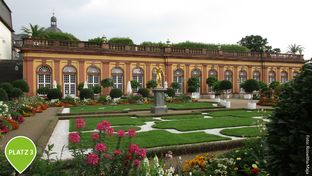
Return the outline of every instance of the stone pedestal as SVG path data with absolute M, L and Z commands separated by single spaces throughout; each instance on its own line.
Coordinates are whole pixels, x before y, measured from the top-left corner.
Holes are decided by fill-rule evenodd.
M 168 109 L 165 103 L 165 93 L 166 89 L 162 88 L 156 88 L 152 90 L 154 94 L 154 105 L 151 109 L 151 113 L 158 114 L 162 114 L 167 113 Z

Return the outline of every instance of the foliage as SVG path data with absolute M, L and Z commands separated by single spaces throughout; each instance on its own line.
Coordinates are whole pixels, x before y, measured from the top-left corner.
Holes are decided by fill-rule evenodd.
M 2 88 L 0 88 L 0 101 L 7 101 L 8 99 L 8 95 L 6 91 Z
M 154 80 L 150 80 L 146 83 L 146 87 L 149 89 L 153 89 L 157 87 L 157 82 Z
M 302 53 L 304 49 L 301 45 L 294 44 L 290 44 L 289 46 L 288 44 L 288 53 L 293 54 L 298 54 L 296 53 L 302 54 Z
M 193 86 L 188 86 L 188 87 L 187 91 L 191 93 L 196 92 L 198 90 Z
M 62 40 L 75 41 L 79 41 L 73 34 L 61 32 L 47 31 L 45 31 L 44 35 L 45 35 L 44 39 L 51 40 Z
M 79 96 L 81 100 L 88 99 L 93 99 L 94 98 L 94 94 L 92 89 L 87 89 L 89 88 L 85 89 L 82 89 L 80 92 Z
M 244 46 L 249 49 L 253 52 L 261 52 L 269 50 L 269 49 L 273 47 L 269 46 L 268 47 L 268 43 L 267 38 L 263 38 L 262 36 L 258 35 L 249 35 L 251 36 L 246 36 L 237 43 L 243 46 Z
M 4 82 L 0 84 L 0 88 L 4 89 L 9 97 L 10 97 L 10 95 L 12 91 L 13 87 L 11 83 L 7 82 Z
M 97 94 L 101 93 L 101 86 L 100 85 L 96 85 L 92 87 L 92 89 L 94 93 L 95 94 Z
M 136 80 L 132 80 L 130 81 L 131 83 L 131 88 L 135 90 L 137 90 L 138 87 L 140 87 L 139 81 L 138 83 Z
M 203 49 L 214 50 L 218 50 L 220 46 L 222 47 L 220 48 L 222 51 L 226 51 L 230 52 L 234 51 L 239 52 L 245 52 L 249 51 L 249 49 L 243 46 L 238 45 L 220 44 L 222 45 L 214 44 L 210 44 L 197 42 L 185 41 L 180 43 L 172 44 L 172 47 L 184 48 L 195 49 Z
M 222 80 L 221 82 L 220 80 L 219 86 L 219 90 L 228 90 L 232 89 L 232 85 L 233 86 L 231 81 L 226 80 Z
M 133 45 L 134 43 L 132 40 L 132 39 L 124 37 L 115 37 L 108 40 L 109 45 L 110 44 L 114 44 L 129 45 Z
M 25 80 L 19 79 L 21 80 L 16 80 L 12 82 L 13 87 L 18 88 L 19 88 L 24 92 L 29 92 L 29 88 L 28 84 Z
M 144 46 L 157 47 L 163 47 L 167 46 L 167 44 L 162 42 L 155 42 L 145 41 L 140 44 L 140 45 Z
M 275 89 L 279 86 L 280 86 L 280 83 L 278 81 L 274 81 L 270 83 L 269 88 L 274 90 Z
M 146 88 L 140 88 L 138 91 L 138 93 L 144 97 L 148 97 L 149 95 L 149 90 Z
M 107 38 L 105 37 L 96 37 L 94 38 L 88 39 L 88 43 L 89 42 L 100 44 L 105 43 L 107 42 Z
M 253 93 L 251 92 L 255 91 L 259 90 L 259 82 L 253 79 L 248 79 L 250 80 L 246 80 L 241 86 L 245 91 L 247 93 Z
M 191 79 L 190 77 L 187 83 L 188 83 L 188 92 L 193 93 L 191 92 L 196 92 L 199 87 L 200 87 L 200 83 L 198 78 L 196 77 L 192 77 Z
M 212 86 L 212 90 L 217 94 L 215 95 L 220 95 L 221 89 L 220 90 L 220 85 L 221 81 L 219 81 L 215 82 Z
M 0 151 L 0 163 L 1 167 L 0 171 L 0 175 L 7 176 L 12 175 L 12 174 L 14 171 L 14 169 L 7 160 L 4 154 L 5 153 L 4 151 Z
M 41 87 L 37 89 L 37 93 L 41 95 L 46 95 L 49 89 L 48 87 Z
M 110 96 L 113 100 L 115 98 L 120 98 L 122 95 L 122 90 L 117 88 L 115 88 L 110 91 Z
M 101 82 L 101 86 L 104 88 L 114 87 L 113 86 L 113 80 L 110 78 L 105 78 L 107 79 L 103 79 Z
M 83 89 L 84 85 L 84 83 L 82 82 L 80 82 L 77 87 L 77 90 L 80 91 Z
M 49 100 L 56 99 L 60 99 L 62 96 L 62 92 L 57 88 L 51 88 L 53 89 L 49 89 L 47 93 L 47 97 Z
M 183 94 L 181 94 L 176 97 L 175 98 L 177 102 L 185 102 L 183 103 L 191 102 L 191 97 Z
M 23 96 L 23 91 L 19 88 L 13 88 L 11 93 L 10 98 L 14 98 L 12 99 L 17 98 L 18 98 L 22 96 Z
M 34 38 L 44 38 L 45 36 L 45 28 L 43 27 L 39 27 L 41 26 L 29 24 L 30 26 L 29 28 L 25 27 L 22 27 L 22 31 L 26 34 Z
M 259 90 L 264 91 L 268 90 L 269 89 L 267 84 L 261 81 L 259 81 Z
M 180 84 L 176 82 L 172 82 L 171 84 L 171 88 L 175 90 L 177 90 L 181 88 L 181 85 Z
M 169 97 L 175 97 L 175 90 L 172 88 L 167 88 L 166 93 Z
M 268 170 L 271 175 L 306 175 L 306 147 L 310 144 L 306 142 L 310 140 L 309 137 L 312 133 L 312 113 L 311 109 L 312 105 L 312 62 L 304 64 L 300 73 L 293 81 L 287 83 L 283 88 L 279 97 L 279 99 L 270 121 L 267 126 L 267 130 L 268 134 L 266 139 L 268 148 L 268 152 L 266 158 L 268 162 Z M 311 167 L 309 171 L 311 174 Z
M 110 96 L 100 96 L 98 100 L 99 103 L 105 104 L 109 103 L 111 99 Z
M 133 104 L 135 104 L 141 101 L 143 101 L 143 97 L 139 95 L 129 95 L 128 98 L 128 103 Z
M 210 85 L 208 86 L 213 86 L 218 80 L 215 76 L 211 76 L 206 79 L 206 84 Z

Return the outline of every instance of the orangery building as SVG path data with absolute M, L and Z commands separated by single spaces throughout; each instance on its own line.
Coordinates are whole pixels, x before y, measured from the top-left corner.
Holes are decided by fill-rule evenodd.
M 198 77 L 200 81 L 200 87 L 197 92 L 201 95 L 206 95 L 211 91 L 209 87 L 206 83 L 206 79 L 211 76 L 215 76 L 220 80 L 230 80 L 233 84 L 232 93 L 237 94 L 241 93 L 240 84 L 248 79 L 260 80 L 266 83 L 270 83 L 276 81 L 283 83 L 293 79 L 298 73 L 304 62 L 303 55 L 262 53 L 242 52 L 226 52 L 221 49 L 217 50 L 197 49 L 166 47 L 152 47 L 136 45 L 118 45 L 105 43 L 100 44 L 78 41 L 68 41 L 46 40 L 24 39 L 22 48 L 23 58 L 23 77 L 28 83 L 30 87 L 29 95 L 35 95 L 38 88 L 43 87 L 52 87 L 53 81 L 62 87 L 63 96 L 77 96 L 77 84 L 87 82 L 89 87 L 99 84 L 104 78 L 113 78 L 113 88 L 119 88 L 126 94 L 127 85 L 128 81 L 135 80 L 139 82 L 141 87 L 146 87 L 146 82 L 156 78 L 155 68 L 160 67 L 164 70 L 165 80 L 169 85 L 173 82 L 177 82 L 182 86 L 178 93 L 187 93 L 187 80 L 192 77 Z

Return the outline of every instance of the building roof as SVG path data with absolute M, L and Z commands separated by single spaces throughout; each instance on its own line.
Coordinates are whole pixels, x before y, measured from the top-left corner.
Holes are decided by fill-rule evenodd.
M 10 31 L 14 32 L 12 24 L 11 10 L 10 9 L 4 1 L 5 0 L 0 0 L 0 20 Z
M 57 19 L 54 15 L 54 12 L 53 15 L 50 20 L 51 24 L 49 28 L 46 29 L 46 31 L 51 32 L 62 32 L 62 30 L 57 27 Z

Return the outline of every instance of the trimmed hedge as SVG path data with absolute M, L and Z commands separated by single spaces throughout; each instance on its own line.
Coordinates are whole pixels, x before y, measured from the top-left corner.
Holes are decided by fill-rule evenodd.
M 148 97 L 149 95 L 149 90 L 146 88 L 140 88 L 138 91 L 138 93 L 142 95 L 144 97 Z
M 101 86 L 99 85 L 95 85 L 92 89 L 95 95 L 96 94 L 100 94 L 101 92 Z
M 175 97 L 175 90 L 173 88 L 169 88 L 166 90 L 166 94 L 170 97 Z
M 88 99 L 93 99 L 94 97 L 94 93 L 92 89 L 82 89 L 80 92 L 79 96 L 81 100 Z
M 6 91 L 2 88 L 0 88 L 0 101 L 8 101 L 8 95 Z
M 13 81 L 12 86 L 13 84 L 13 87 L 21 89 L 23 92 L 29 92 L 29 87 L 28 83 L 24 80 L 20 79 L 21 80 L 17 80 Z
M 115 98 L 120 98 L 122 96 L 122 92 L 121 89 L 115 88 L 110 91 L 110 96 L 113 100 Z
M 13 88 L 11 93 L 10 98 L 19 98 L 19 97 L 23 96 L 23 91 L 19 88 Z
M 62 96 L 62 92 L 59 90 L 61 89 L 55 88 L 51 89 L 49 89 L 47 93 L 47 97 L 49 100 L 56 99 L 60 99 Z
M 0 84 L 0 88 L 4 89 L 9 97 L 10 97 L 10 95 L 13 89 L 14 88 L 12 84 L 8 82 L 4 82 Z

